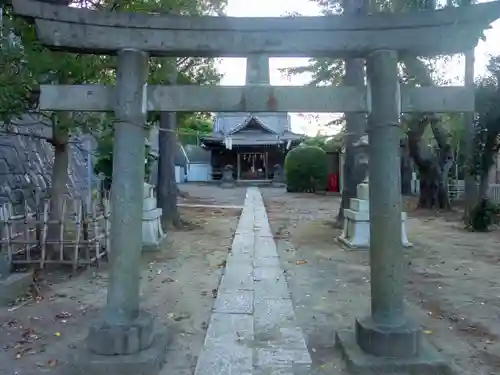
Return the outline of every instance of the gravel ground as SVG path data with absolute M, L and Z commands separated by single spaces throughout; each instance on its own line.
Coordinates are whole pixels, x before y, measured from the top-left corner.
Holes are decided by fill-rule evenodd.
M 167 327 L 173 338 L 167 354 L 167 362 L 161 374 L 191 375 L 194 371 L 199 353 L 203 343 L 214 299 L 220 280 L 223 265 L 229 251 L 240 211 L 236 209 L 196 208 L 181 208 L 182 217 L 193 223 L 193 230 L 169 232 L 170 241 L 161 252 L 143 256 L 141 295 L 143 308 L 152 312 L 157 318 L 158 324 Z M 92 269 L 71 277 L 66 274 L 44 274 L 40 285 L 42 293 L 38 301 L 29 300 L 10 307 L 0 308 L 0 375 L 22 375 L 57 374 L 59 361 L 67 352 L 73 350 L 77 342 L 86 336 L 89 323 L 98 317 L 106 297 L 107 271 L 105 265 L 100 269 Z M 188 189 L 193 201 L 200 197 L 214 204 L 243 205 L 244 192 L 233 191 L 234 195 L 220 194 L 218 187 L 202 187 Z M 219 204 L 217 197 L 223 198 Z
M 408 310 L 422 325 L 426 338 L 433 343 L 459 374 L 500 374 L 500 323 L 498 319 L 500 312 L 500 286 L 498 276 L 500 255 L 498 249 L 500 232 L 481 233 L 469 233 L 462 229 L 457 218 L 451 221 L 449 213 L 445 219 L 436 215 L 429 217 L 420 213 L 414 216 L 411 212 L 408 224 L 408 235 L 415 247 L 404 252 L 409 265 L 407 288 Z M 309 348 L 319 374 L 344 373 L 343 363 L 333 345 L 334 330 L 352 326 L 356 317 L 366 315 L 369 310 L 369 272 L 368 253 L 361 251 L 347 251 L 334 240 L 341 233 L 332 227 L 340 202 L 338 197 L 307 194 L 289 194 L 280 189 L 261 189 L 265 200 L 271 225 L 294 299 L 297 317 L 307 337 Z

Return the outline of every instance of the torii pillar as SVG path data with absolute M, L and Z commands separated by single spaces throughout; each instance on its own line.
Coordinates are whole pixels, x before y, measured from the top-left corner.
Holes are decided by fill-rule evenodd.
M 106 305 L 100 319 L 91 325 L 86 342 L 86 347 L 79 350 L 65 363 L 69 368 L 65 369 L 68 374 L 121 374 L 146 375 L 158 373 L 164 361 L 169 336 L 155 329 L 152 315 L 140 309 L 140 269 L 142 245 L 142 219 L 145 147 L 147 102 L 148 53 L 134 49 L 125 49 L 118 52 L 115 114 L 117 120 L 114 125 L 113 176 L 111 201 L 112 211 L 111 229 L 110 272 Z
M 396 51 L 388 50 L 377 50 L 367 56 L 367 75 L 369 86 L 369 112 L 368 116 L 370 201 L 370 261 L 371 315 L 355 320 L 354 331 L 339 331 L 336 336 L 336 342 L 347 361 L 347 365 L 353 372 L 372 371 L 378 373 L 417 371 L 424 373 L 432 373 L 445 368 L 446 364 L 435 349 L 423 338 L 419 324 L 414 321 L 405 312 L 405 263 L 401 235 L 401 213 L 402 207 L 400 161 L 400 142 L 402 131 L 400 120 L 401 106 L 401 98 L 398 73 L 398 55 Z

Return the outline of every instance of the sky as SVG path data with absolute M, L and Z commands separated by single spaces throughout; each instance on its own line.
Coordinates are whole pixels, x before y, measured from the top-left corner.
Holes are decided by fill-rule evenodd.
M 315 3 L 308 0 L 229 0 L 226 12 L 227 16 L 242 17 L 278 17 L 294 11 L 304 16 L 315 16 L 320 14 L 320 10 Z M 339 115 L 333 114 L 299 114 L 291 113 L 292 131 L 313 136 L 320 132 L 324 134 L 331 134 L 338 130 L 324 125 Z M 485 31 L 486 41 L 480 41 L 475 53 L 475 72 L 476 76 L 484 74 L 488 56 L 500 54 L 500 20 L 492 24 L 492 29 Z M 270 76 L 272 85 L 305 85 L 310 81 L 306 74 L 290 78 L 284 76 L 278 69 L 290 67 L 302 66 L 307 64 L 307 58 L 270 58 Z M 238 86 L 245 84 L 245 74 L 246 60 L 242 58 L 223 58 L 219 65 L 220 72 L 224 74 L 221 84 Z M 450 73 L 450 79 L 456 84 L 460 84 L 464 73 L 464 63 L 463 58 L 457 58 L 451 65 L 447 67 Z

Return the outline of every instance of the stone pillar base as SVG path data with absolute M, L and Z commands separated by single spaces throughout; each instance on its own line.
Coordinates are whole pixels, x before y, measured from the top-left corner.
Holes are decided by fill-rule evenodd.
M 360 319 L 356 319 L 355 324 L 356 341 L 362 350 L 367 353 L 377 356 L 404 358 L 414 357 L 418 356 L 422 336 L 420 327 L 412 322 L 399 327 L 381 327 L 375 323 L 371 317 Z
M 70 355 L 60 360 L 60 374 L 69 375 L 85 375 L 89 374 L 96 375 L 112 375 L 116 374 L 125 375 L 158 375 L 165 362 L 166 352 L 171 337 L 165 333 L 156 333 L 149 348 L 130 355 L 101 355 L 93 353 L 84 347 L 78 347 L 71 351 Z
M 449 366 L 442 358 L 438 352 L 421 334 L 419 328 L 411 324 L 400 329 L 396 329 L 389 332 L 379 329 L 370 318 L 356 322 L 355 330 L 344 330 L 336 333 L 336 347 L 340 350 L 345 361 L 349 372 L 360 374 L 368 374 L 377 373 L 384 374 L 404 372 L 429 375 L 440 375 L 449 370 Z
M 235 187 L 235 183 L 231 182 L 222 182 L 220 185 L 221 188 L 233 188 Z
M 86 345 L 88 350 L 96 354 L 107 356 L 126 355 L 134 354 L 149 348 L 152 345 L 154 337 L 154 329 L 153 318 L 149 313 L 141 311 L 136 320 L 131 323 L 110 325 L 102 320 L 93 323 L 90 327 L 88 336 L 86 340 Z

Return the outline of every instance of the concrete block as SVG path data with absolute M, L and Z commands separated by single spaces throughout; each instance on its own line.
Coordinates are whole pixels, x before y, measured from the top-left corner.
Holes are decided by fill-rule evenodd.
M 6 277 L 0 279 L 0 306 L 5 306 L 14 301 L 28 292 L 30 287 L 33 282 L 33 278 L 31 273 L 13 273 Z
M 214 305 L 213 312 L 219 313 L 240 314 L 253 314 L 253 307 L 254 297 L 252 291 L 244 290 L 240 290 L 232 292 L 234 291 L 229 292 L 221 291 L 218 296 L 216 300 Z
M 163 366 L 170 337 L 164 332 L 155 334 L 152 344 L 148 349 L 129 355 L 101 355 L 93 353 L 82 346 L 72 351 L 67 357 L 60 360 L 60 375 L 157 375 Z
M 337 332 L 335 340 L 336 347 L 339 349 L 346 363 L 346 367 L 350 373 L 361 375 L 401 373 L 410 373 L 416 375 L 440 375 L 449 373 L 449 365 L 443 359 L 435 348 L 425 339 L 421 339 L 418 355 L 408 358 L 392 358 L 367 354 L 361 350 L 357 343 L 354 330 L 344 330 Z

